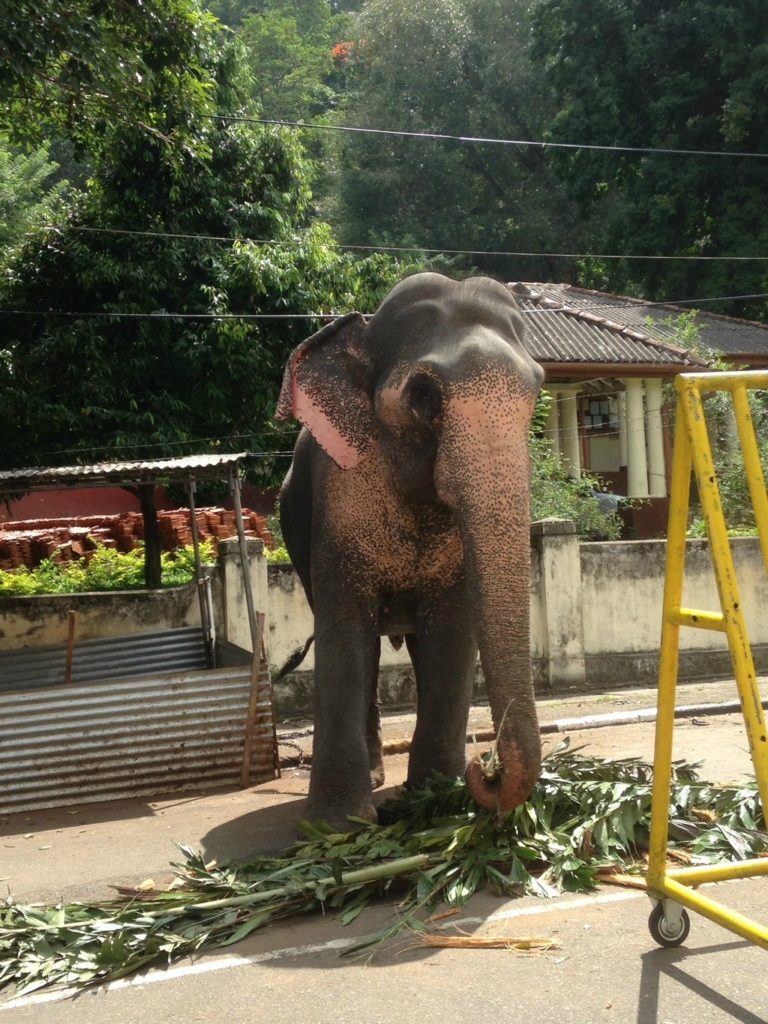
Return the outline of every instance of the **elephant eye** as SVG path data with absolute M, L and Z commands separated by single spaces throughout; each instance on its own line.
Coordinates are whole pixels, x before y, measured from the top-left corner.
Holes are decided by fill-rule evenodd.
M 417 373 L 411 379 L 406 389 L 405 398 L 414 414 L 420 419 L 434 425 L 440 418 L 443 404 L 442 392 L 438 381 L 431 375 L 424 373 Z

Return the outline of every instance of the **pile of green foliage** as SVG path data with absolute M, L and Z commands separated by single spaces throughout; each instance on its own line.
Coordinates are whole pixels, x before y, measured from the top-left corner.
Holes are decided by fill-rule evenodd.
M 43 560 L 37 568 L 22 567 L 14 570 L 0 570 L 0 597 L 140 589 L 144 588 L 144 553 L 141 544 L 126 554 L 97 543 L 94 551 L 86 557 L 68 561 L 51 558 Z M 194 548 L 187 545 L 172 552 L 163 552 L 161 558 L 163 587 L 182 586 L 195 578 Z M 213 559 L 213 546 L 209 540 L 200 544 L 203 563 Z
M 540 780 L 528 802 L 500 817 L 476 808 L 461 781 L 435 777 L 420 789 L 405 792 L 381 807 L 382 824 L 353 821 L 357 831 L 341 834 L 321 827 L 305 825 L 306 838 L 277 857 L 263 857 L 244 867 L 206 865 L 202 856 L 185 847 L 176 884 L 166 892 L 127 891 L 119 901 L 49 907 L 18 905 L 10 897 L 0 904 L 0 987 L 14 984 L 24 993 L 47 986 L 80 987 L 117 978 L 154 963 L 165 963 L 212 945 L 228 945 L 275 920 L 314 911 L 337 911 L 343 924 L 351 922 L 376 898 L 397 896 L 399 917 L 391 927 L 351 948 L 360 949 L 407 928 L 428 929 L 428 917 L 442 904 L 461 906 L 483 885 L 513 898 L 528 893 L 548 897 L 563 891 L 587 891 L 597 886 L 599 870 L 617 866 L 638 872 L 648 843 L 652 766 L 636 760 L 605 761 L 572 753 L 564 743 L 545 759 Z M 670 800 L 670 843 L 695 863 L 748 858 L 768 851 L 768 835 L 763 831 L 756 787 L 717 787 L 699 780 L 691 765 L 676 764 Z

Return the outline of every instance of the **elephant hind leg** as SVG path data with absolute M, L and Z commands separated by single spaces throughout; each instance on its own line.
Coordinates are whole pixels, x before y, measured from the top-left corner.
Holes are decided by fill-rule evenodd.
M 366 737 L 370 768 L 371 785 L 373 789 L 379 788 L 384 784 L 385 778 L 380 713 L 381 704 L 378 695 L 378 684 L 380 645 L 380 639 L 377 645 L 377 654 L 375 661 L 370 693 L 370 699 L 366 727 Z

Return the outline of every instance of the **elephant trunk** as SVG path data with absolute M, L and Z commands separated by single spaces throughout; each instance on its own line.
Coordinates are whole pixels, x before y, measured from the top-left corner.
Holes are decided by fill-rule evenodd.
M 486 764 L 475 758 L 467 767 L 466 778 L 471 795 L 480 806 L 494 810 L 509 810 L 527 799 L 540 773 L 541 749 L 530 667 L 529 585 L 530 569 L 530 483 L 528 432 L 535 396 L 518 382 L 505 380 L 494 388 L 485 375 L 475 393 L 452 398 L 445 406 L 436 471 L 437 492 L 456 512 L 463 538 L 468 578 L 474 581 L 477 638 L 496 735 L 495 755 Z

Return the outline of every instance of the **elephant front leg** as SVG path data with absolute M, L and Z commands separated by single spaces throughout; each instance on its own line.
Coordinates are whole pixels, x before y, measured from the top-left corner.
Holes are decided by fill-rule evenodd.
M 424 616 L 417 634 L 406 638 L 414 670 L 417 687 L 417 719 L 409 757 L 408 784 L 418 785 L 433 771 L 449 776 L 463 775 L 466 761 L 466 731 L 477 657 L 477 645 L 470 616 L 465 613 L 461 586 L 451 591 L 439 593 L 430 604 L 429 614 Z
M 340 609 L 337 603 L 330 615 L 316 608 L 313 760 L 311 770 L 307 816 L 312 820 L 322 820 L 341 830 L 349 830 L 348 815 L 376 820 L 372 798 L 370 724 L 372 685 L 378 672 L 379 638 L 373 623 L 373 616 L 362 613 L 360 608 Z
M 381 641 L 377 637 L 375 657 L 375 665 L 369 693 L 369 706 L 366 729 L 370 777 L 372 789 L 376 789 L 384 785 L 385 773 L 383 755 L 383 745 L 381 725 L 380 702 L 378 694 L 378 682 Z

